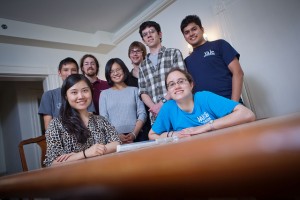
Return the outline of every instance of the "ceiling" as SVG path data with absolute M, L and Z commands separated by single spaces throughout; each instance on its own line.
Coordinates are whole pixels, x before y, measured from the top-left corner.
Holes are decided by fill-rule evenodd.
M 138 29 L 139 25 L 144 21 L 149 20 L 176 0 L 0 0 L 0 43 L 4 43 L 31 46 L 72 50 L 86 52 L 107 53 L 117 45 L 121 41 Z

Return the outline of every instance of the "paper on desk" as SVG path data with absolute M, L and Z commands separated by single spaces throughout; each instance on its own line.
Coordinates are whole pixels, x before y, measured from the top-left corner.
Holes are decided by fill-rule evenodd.
M 179 138 L 176 136 L 172 136 L 174 137 L 162 138 L 154 140 L 150 140 L 141 142 L 130 143 L 130 144 L 117 145 L 117 152 L 121 152 L 133 150 L 143 148 L 160 144 L 171 143 L 169 142 L 174 142 L 178 141 Z

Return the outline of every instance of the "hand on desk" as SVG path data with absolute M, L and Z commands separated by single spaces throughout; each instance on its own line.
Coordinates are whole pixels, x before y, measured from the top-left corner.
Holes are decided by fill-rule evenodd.
M 129 134 L 124 135 L 126 134 L 119 134 L 119 137 L 123 144 L 132 143 L 134 139 L 134 138 L 133 134 L 129 133 Z
M 73 155 L 77 153 L 71 152 L 73 153 L 65 154 L 64 154 L 58 157 L 53 163 L 65 162 L 66 161 Z
M 106 151 L 107 150 L 105 145 L 103 144 L 95 144 L 89 148 L 85 150 L 85 154 L 87 158 L 90 157 L 98 156 L 100 155 L 104 155 Z
M 179 132 L 180 135 L 184 135 L 185 136 L 189 135 L 190 136 L 203 133 L 206 132 L 208 132 L 207 127 L 207 125 L 203 125 L 203 126 L 192 127 L 183 129 L 180 131 Z
M 68 154 L 64 154 L 57 157 L 53 162 L 53 164 L 58 164 L 64 162 L 78 160 L 86 157 L 87 158 L 91 157 L 104 155 L 107 150 L 106 146 L 103 144 L 95 144 L 89 148 L 84 151 L 86 152 L 81 151 L 76 153 L 73 152 Z

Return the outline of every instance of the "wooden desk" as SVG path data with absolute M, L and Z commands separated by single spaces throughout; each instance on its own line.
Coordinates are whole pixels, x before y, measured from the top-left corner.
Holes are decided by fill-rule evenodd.
M 176 143 L 157 146 L 130 152 L 117 153 L 101 157 L 77 161 L 63 166 L 47 168 L 13 175 L 0 178 L 0 197 L 53 197 L 67 199 L 91 198 L 104 199 L 169 199 L 186 197 L 191 198 L 222 197 L 300 197 L 300 113 L 294 115 L 262 120 L 247 124 L 241 125 L 196 136 L 189 139 L 183 139 Z

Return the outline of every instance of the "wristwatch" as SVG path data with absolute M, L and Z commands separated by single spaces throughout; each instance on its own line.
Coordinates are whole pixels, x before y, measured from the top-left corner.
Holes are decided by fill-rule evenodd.
M 167 102 L 167 98 L 166 100 L 163 96 L 161 99 L 162 103 L 163 103 Z

